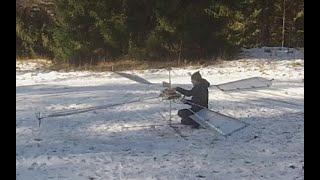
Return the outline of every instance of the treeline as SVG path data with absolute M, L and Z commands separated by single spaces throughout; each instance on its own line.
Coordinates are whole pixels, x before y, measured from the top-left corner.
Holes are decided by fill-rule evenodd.
M 284 47 L 304 47 L 304 0 L 200 0 L 195 1 L 191 0 L 55 0 L 39 1 L 33 0 L 16 0 L 16 56 L 21 57 L 45 57 L 74 64 L 94 63 L 105 60 L 127 57 L 138 60 L 143 59 L 147 60 L 162 59 L 189 59 L 210 58 L 220 56 L 228 57 L 237 51 L 240 47 L 281 46 L 282 38 L 283 17 L 285 22 L 284 41 Z

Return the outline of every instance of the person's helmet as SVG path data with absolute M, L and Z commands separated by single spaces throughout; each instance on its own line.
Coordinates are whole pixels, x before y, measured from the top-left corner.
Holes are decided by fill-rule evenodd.
M 195 71 L 195 73 L 191 75 L 191 80 L 200 81 L 202 78 L 200 73 L 199 72 L 198 70 L 196 73 Z

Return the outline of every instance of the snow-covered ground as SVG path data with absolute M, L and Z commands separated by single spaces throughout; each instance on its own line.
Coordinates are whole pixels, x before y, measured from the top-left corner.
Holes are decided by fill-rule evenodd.
M 295 51 L 279 58 L 271 47 L 271 52 L 259 49 L 246 50 L 242 58 L 235 61 L 227 61 L 213 66 L 198 68 L 191 67 L 182 69 L 174 68 L 172 72 L 172 83 L 185 88 L 191 87 L 189 74 L 198 70 L 212 84 L 219 84 L 251 77 L 262 77 L 273 80 L 272 87 L 231 92 L 223 92 L 214 87 L 210 87 L 209 102 L 212 109 L 246 122 L 251 125 L 225 138 L 207 129 L 194 129 L 180 125 L 176 125 L 187 138 L 183 138 L 168 126 L 169 103 L 156 98 L 134 103 L 67 116 L 44 118 L 39 128 L 35 113 L 49 114 L 56 111 L 62 111 L 124 102 L 158 96 L 162 89 L 161 85 L 162 81 L 168 81 L 168 72 L 164 69 L 154 69 L 139 71 L 124 71 L 139 76 L 157 85 L 140 84 L 112 72 L 69 72 L 45 71 L 35 62 L 17 62 L 16 77 L 16 178 L 23 180 L 66 179 L 178 179 L 280 179 L 304 179 L 304 59 L 300 52 Z M 179 104 L 173 104 L 173 123 L 180 123 L 176 114 L 177 110 L 188 106 Z

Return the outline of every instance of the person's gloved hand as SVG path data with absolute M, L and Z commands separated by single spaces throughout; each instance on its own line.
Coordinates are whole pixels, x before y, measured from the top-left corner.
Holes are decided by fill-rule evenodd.
M 173 88 L 175 91 L 179 91 L 177 90 L 182 88 L 179 87 L 175 87 Z
M 185 104 L 189 101 L 185 99 L 181 99 L 181 102 Z

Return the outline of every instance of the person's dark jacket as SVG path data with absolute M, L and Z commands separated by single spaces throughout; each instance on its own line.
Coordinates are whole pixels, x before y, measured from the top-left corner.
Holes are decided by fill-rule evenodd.
M 192 105 L 191 110 L 197 112 L 204 108 L 202 107 L 208 108 L 208 88 L 210 85 L 210 84 L 207 80 L 203 79 L 201 79 L 198 84 L 195 85 L 191 90 L 187 90 L 179 87 L 176 88 L 176 92 L 177 91 L 184 95 L 188 97 L 192 96 L 191 100 L 189 100 L 185 101 L 185 105 L 186 104 Z

